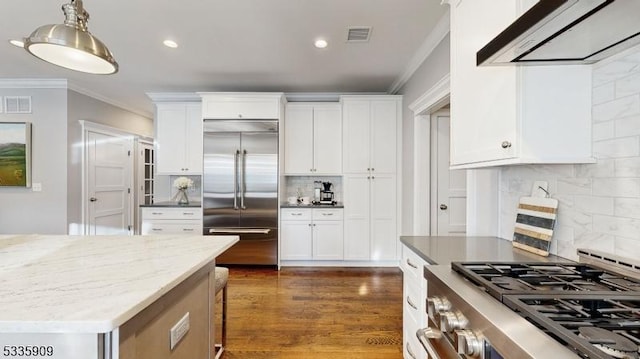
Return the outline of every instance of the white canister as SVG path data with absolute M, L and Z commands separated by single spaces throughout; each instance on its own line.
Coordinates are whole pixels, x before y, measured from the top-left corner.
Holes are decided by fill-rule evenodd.
M 309 205 L 310 203 L 310 197 L 301 197 L 301 204 L 305 205 Z
M 288 203 L 292 205 L 298 204 L 298 198 L 293 196 L 287 198 Z

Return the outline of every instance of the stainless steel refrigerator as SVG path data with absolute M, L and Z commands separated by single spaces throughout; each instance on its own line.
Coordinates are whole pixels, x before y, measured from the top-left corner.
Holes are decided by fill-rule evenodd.
M 278 121 L 226 120 L 204 120 L 203 210 L 203 229 L 205 235 L 224 234 L 240 235 L 240 241 L 216 259 L 216 264 L 269 265 L 277 265 L 278 239 Z

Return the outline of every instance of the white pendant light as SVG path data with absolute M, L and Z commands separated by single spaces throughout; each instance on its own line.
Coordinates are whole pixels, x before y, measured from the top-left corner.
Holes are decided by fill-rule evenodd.
M 82 0 L 73 0 L 61 7 L 65 16 L 64 24 L 46 25 L 37 28 L 24 42 L 24 48 L 33 55 L 43 60 L 68 69 L 93 74 L 112 74 L 118 72 L 118 65 L 109 49 L 88 31 L 87 24 L 90 15 L 84 10 Z

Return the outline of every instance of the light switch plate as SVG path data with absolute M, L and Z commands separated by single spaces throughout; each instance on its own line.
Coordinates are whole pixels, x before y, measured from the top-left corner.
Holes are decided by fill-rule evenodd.
M 170 330 L 170 350 L 173 350 L 175 346 L 179 343 L 188 332 L 190 328 L 189 313 L 188 311 Z

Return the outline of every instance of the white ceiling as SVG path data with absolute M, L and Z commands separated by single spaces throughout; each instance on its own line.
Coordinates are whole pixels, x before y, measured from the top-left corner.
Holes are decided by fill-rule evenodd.
M 447 9 L 439 0 L 151 0 L 84 0 L 85 9 L 90 13 L 89 30 L 110 48 L 120 66 L 118 74 L 105 76 L 83 74 L 50 65 L 9 44 L 8 40 L 27 36 L 40 25 L 63 23 L 61 6 L 66 0 L 2 0 L 0 4 L 0 78 L 68 78 L 71 87 L 148 116 L 152 113 L 152 105 L 145 92 L 241 91 L 324 92 L 387 92 L 406 70 L 415 54 Z M 368 43 L 345 43 L 348 26 L 372 26 L 371 38 Z M 329 47 L 321 50 L 312 46 L 317 37 L 328 39 Z M 179 42 L 179 49 L 170 49 L 161 44 L 167 37 Z

